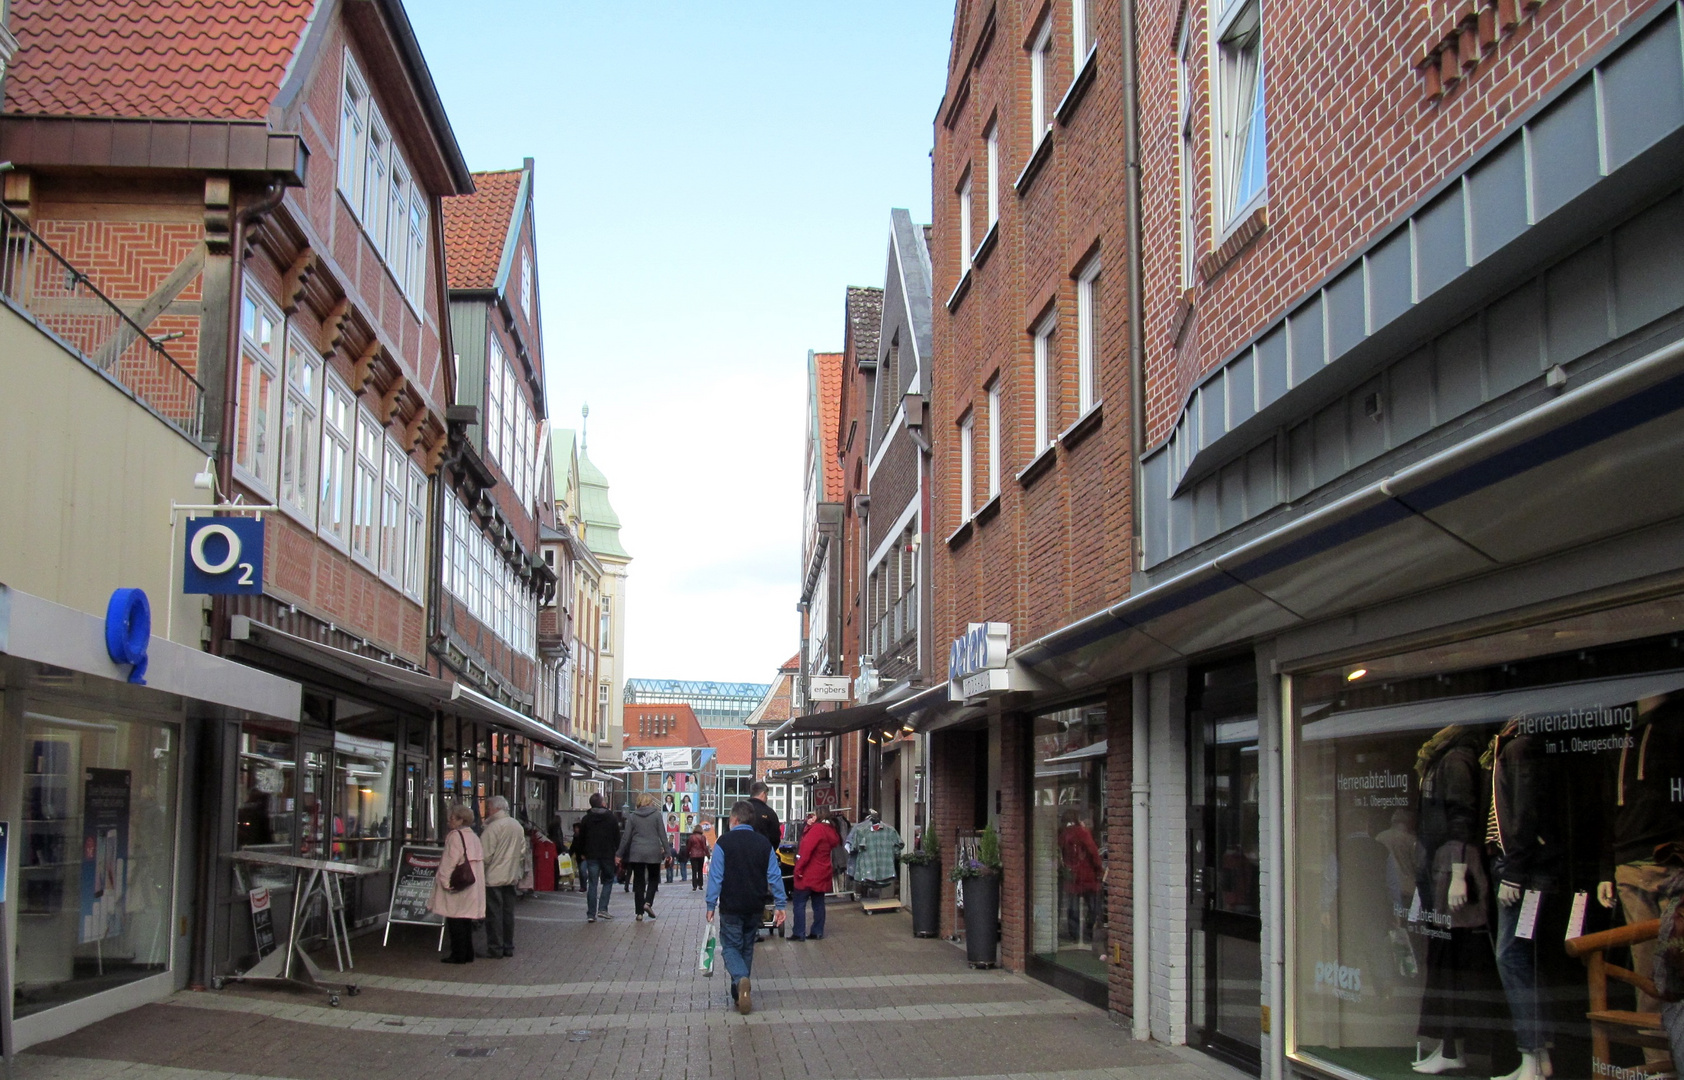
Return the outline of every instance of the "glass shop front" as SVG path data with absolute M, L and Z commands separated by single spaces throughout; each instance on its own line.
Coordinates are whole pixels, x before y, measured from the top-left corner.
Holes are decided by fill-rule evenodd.
M 1031 904 L 1029 973 L 1103 1006 L 1106 999 L 1108 934 L 1106 896 L 1107 819 L 1105 808 L 1108 741 L 1106 706 L 1094 703 L 1037 715 L 1032 718 L 1032 789 L 1030 873 Z
M 1653 995 L 1659 914 L 1684 888 L 1684 638 L 1672 634 L 1607 644 L 1616 615 L 1510 635 L 1505 644 L 1467 643 L 1296 676 L 1290 681 L 1288 943 L 1289 1052 L 1297 1059 L 1345 1075 L 1379 1078 L 1442 1074 L 1516 1078 L 1641 1077 L 1671 1069 L 1666 1020 L 1682 1020 Z M 1534 654 L 1507 657 L 1520 641 Z M 1562 649 L 1537 656 L 1538 643 Z

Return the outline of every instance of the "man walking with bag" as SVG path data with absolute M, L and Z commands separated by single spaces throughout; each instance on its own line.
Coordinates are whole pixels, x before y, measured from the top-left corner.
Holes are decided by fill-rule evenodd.
M 484 854 L 486 897 L 486 954 L 488 958 L 513 957 L 514 908 L 518 881 L 521 875 L 523 850 L 528 844 L 521 824 L 509 815 L 507 798 L 493 795 L 486 803 L 488 814 L 481 838 Z
M 616 876 L 616 856 L 620 841 L 620 827 L 614 814 L 606 809 L 603 796 L 599 793 L 590 795 L 590 808 L 581 821 L 580 842 L 587 903 L 587 922 L 593 923 L 599 918 L 612 919 L 607 910 Z
M 747 800 L 740 800 L 731 809 L 731 828 L 716 840 L 708 873 L 706 893 L 707 920 L 714 921 L 716 906 L 720 917 L 720 947 L 731 982 L 730 991 L 739 1013 L 747 1016 L 751 1010 L 750 977 L 755 943 L 766 898 L 769 892 L 775 904 L 774 924 L 781 927 L 785 921 L 787 900 L 775 848 L 755 828 L 756 807 Z

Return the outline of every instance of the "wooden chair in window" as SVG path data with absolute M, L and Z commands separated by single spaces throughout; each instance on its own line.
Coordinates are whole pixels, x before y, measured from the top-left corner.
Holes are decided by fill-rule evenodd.
M 1610 963 L 1605 958 L 1605 950 L 1626 947 L 1655 939 L 1659 931 L 1659 919 L 1654 919 L 1566 940 L 1565 946 L 1569 955 L 1580 959 L 1586 965 L 1590 1007 L 1586 1015 L 1591 1026 L 1593 1062 L 1610 1064 L 1610 1043 L 1671 1051 L 1659 1013 L 1612 1009 L 1608 1005 L 1608 979 L 1624 982 L 1653 997 L 1656 988 L 1650 977 Z M 1650 1063 L 1640 1069 L 1645 1072 L 1671 1071 L 1671 1064 Z

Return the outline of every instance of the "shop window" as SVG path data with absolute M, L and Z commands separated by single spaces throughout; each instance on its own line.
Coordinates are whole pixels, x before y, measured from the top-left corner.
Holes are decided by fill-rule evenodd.
M 1445 649 L 1295 676 L 1289 686 L 1294 718 L 1289 749 L 1288 917 L 1294 919 L 1295 952 L 1288 958 L 1291 1054 L 1364 1076 L 1406 1075 L 1410 1070 L 1483 1075 L 1635 1077 L 1665 1071 L 1664 1039 L 1630 1046 L 1644 1014 L 1661 1008 L 1647 992 L 1610 979 L 1606 1004 L 1592 1002 L 1588 970 L 1562 943 L 1612 929 L 1625 941 L 1599 956 L 1646 979 L 1656 971 L 1652 921 L 1679 884 L 1680 844 L 1684 842 L 1684 640 L 1666 637 L 1459 669 Z M 1615 1017 L 1600 1027 L 1621 1037 L 1598 1050 L 1586 1014 L 1595 1007 Z M 1527 631 L 1529 642 L 1571 638 L 1571 630 L 1544 627 Z M 1486 643 L 1457 642 L 1454 658 L 1478 657 Z
M 173 725 L 127 720 L 43 699 L 23 714 L 23 783 L 20 827 L 12 841 L 17 870 L 14 1016 L 24 1016 L 168 971 L 173 942 L 179 730 Z
M 1038 961 L 1101 983 L 1107 979 L 1105 954 L 1109 943 L 1104 888 L 1107 839 L 1106 800 L 1107 713 L 1103 704 L 1092 704 L 1040 715 L 1033 719 L 1033 796 L 1030 869 L 1032 897 L 1031 952 Z
M 374 867 L 386 867 L 390 855 L 393 746 L 391 742 L 341 734 L 335 736 L 334 766 L 337 804 L 334 808 L 332 854 L 333 859 Z
M 296 801 L 296 763 L 293 735 L 290 731 L 248 723 L 243 726 L 239 738 L 236 849 L 283 854 L 293 854 Z M 289 888 L 292 874 L 287 868 L 253 865 L 247 869 L 250 887 Z

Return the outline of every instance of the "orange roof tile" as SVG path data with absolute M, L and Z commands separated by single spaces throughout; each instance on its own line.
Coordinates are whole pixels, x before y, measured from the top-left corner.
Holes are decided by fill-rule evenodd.
M 494 287 L 511 226 L 524 170 L 474 172 L 475 193 L 443 199 L 447 278 L 450 289 L 488 289 Z
M 844 477 L 838 451 L 838 434 L 837 429 L 841 398 L 843 357 L 841 353 L 819 353 L 814 356 L 818 372 L 820 444 L 825 460 L 823 501 L 839 502 L 842 497 Z
M 703 728 L 710 745 L 716 748 L 718 764 L 722 766 L 748 767 L 752 762 L 753 748 L 755 732 L 745 728 Z
M 10 28 L 21 44 L 5 80 L 5 112 L 24 115 L 181 119 L 264 120 L 315 5 L 314 0 L 85 0 L 74 4 L 56 0 L 14 0 L 10 9 Z

